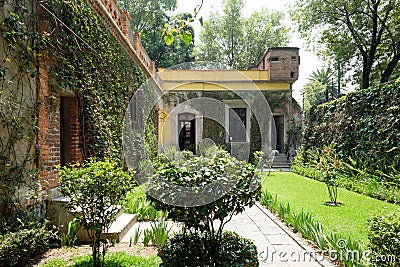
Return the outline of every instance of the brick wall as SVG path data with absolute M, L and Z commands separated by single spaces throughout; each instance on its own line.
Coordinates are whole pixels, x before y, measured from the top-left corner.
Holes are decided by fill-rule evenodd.
M 294 47 L 283 47 L 279 48 L 269 48 L 259 63 L 251 69 L 269 70 L 270 80 L 276 80 L 295 81 L 298 79 L 299 73 L 300 58 L 299 55 L 299 49 Z
M 40 153 L 38 167 L 40 170 L 40 175 L 44 182 L 47 182 L 45 189 L 49 188 L 53 188 L 57 186 L 57 174 L 55 166 L 60 164 L 60 126 L 55 122 L 59 121 L 59 102 L 53 101 L 54 99 L 50 92 L 48 69 L 48 67 L 45 60 L 39 70 L 40 74 L 39 78 L 38 99 L 40 100 L 38 124 L 39 130 L 37 140 L 37 142 L 40 146 Z
M 71 155 L 70 162 L 73 163 L 81 162 L 83 161 L 83 157 L 82 152 L 80 148 L 80 136 L 79 115 L 78 102 L 76 98 L 71 98 L 70 101 L 70 147 Z
M 38 165 L 41 177 L 45 183 L 45 189 L 50 189 L 58 186 L 57 168 L 62 162 L 62 148 L 69 151 L 67 159 L 64 159 L 64 163 L 71 163 L 82 162 L 83 159 L 80 147 L 80 134 L 78 104 L 77 98 L 71 97 L 67 97 L 68 101 L 68 112 L 63 114 L 60 112 L 62 97 L 57 93 L 50 89 L 48 69 L 45 61 L 40 68 L 40 75 L 39 80 L 38 97 L 40 101 L 38 125 L 39 129 L 37 142 L 40 146 L 40 153 Z M 66 128 L 61 125 L 63 122 L 68 123 L 67 128 L 68 128 L 67 141 L 61 143 L 61 132 Z M 66 115 L 68 119 L 64 118 Z

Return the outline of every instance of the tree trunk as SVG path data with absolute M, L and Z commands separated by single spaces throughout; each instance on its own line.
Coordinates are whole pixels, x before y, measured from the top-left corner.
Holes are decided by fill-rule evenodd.
M 380 83 L 384 83 L 388 82 L 392 73 L 400 60 L 400 53 L 397 53 L 389 63 L 388 65 L 382 74 L 381 77 Z
M 362 80 L 361 89 L 367 89 L 370 85 L 370 77 L 372 66 L 372 60 L 369 58 L 364 60 L 362 75 Z

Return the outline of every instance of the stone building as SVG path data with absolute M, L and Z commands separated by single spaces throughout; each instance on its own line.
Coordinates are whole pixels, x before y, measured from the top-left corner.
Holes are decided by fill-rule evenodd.
M 232 145 L 245 149 L 247 145 L 251 152 L 262 149 L 264 151 L 278 150 L 282 154 L 288 149 L 285 145 L 289 140 L 287 133 L 300 109 L 292 96 L 292 84 L 298 79 L 300 59 L 299 54 L 299 49 L 294 47 L 279 47 L 268 49 L 258 64 L 247 70 L 209 70 L 205 69 L 187 70 L 164 70 L 159 73 L 159 82 L 163 92 L 162 100 L 159 104 L 158 131 L 161 151 L 166 146 L 174 145 L 182 149 L 191 150 L 194 154 L 198 153 L 198 146 L 201 141 L 206 138 L 212 139 L 215 143 L 232 150 Z

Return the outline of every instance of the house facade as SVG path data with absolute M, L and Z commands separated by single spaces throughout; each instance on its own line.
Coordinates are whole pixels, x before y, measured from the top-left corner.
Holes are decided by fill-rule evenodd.
M 298 79 L 300 60 L 298 48 L 292 47 L 269 48 L 258 64 L 247 70 L 209 70 L 205 69 L 187 70 L 164 70 L 159 73 L 159 83 L 163 92 L 162 99 L 159 104 L 158 121 L 158 134 L 161 151 L 164 147 L 173 145 L 182 150 L 189 150 L 196 154 L 199 152 L 199 143 L 204 139 L 211 139 L 216 144 L 230 150 L 233 146 L 241 147 L 251 153 L 258 150 L 268 151 L 277 150 L 281 153 L 285 153 L 285 145 L 289 140 L 287 132 L 300 112 L 298 105 L 292 97 L 292 85 Z

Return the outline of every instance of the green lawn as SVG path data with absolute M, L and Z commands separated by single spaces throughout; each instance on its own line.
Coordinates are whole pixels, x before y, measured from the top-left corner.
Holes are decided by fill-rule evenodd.
M 124 252 L 116 252 L 114 253 L 107 253 L 105 259 L 105 266 L 109 266 L 128 267 L 132 266 L 139 267 L 152 267 L 159 266 L 161 262 L 160 258 L 155 255 L 147 256 L 148 257 L 129 255 Z M 66 267 L 70 266 L 81 267 L 92 267 L 93 265 L 91 254 L 83 257 L 66 258 L 68 257 L 52 259 L 45 264 L 39 265 L 39 267 Z
M 399 205 L 388 203 L 362 195 L 340 188 L 338 190 L 338 201 L 345 205 L 335 207 L 324 205 L 329 199 L 325 184 L 293 173 L 281 173 L 277 172 L 265 177 L 262 183 L 262 188 L 275 195 L 276 194 L 280 202 L 289 203 L 293 211 L 298 212 L 302 210 L 313 214 L 315 219 L 323 225 L 328 230 L 339 233 L 345 236 L 350 236 L 356 241 L 367 244 L 367 222 L 369 217 L 375 213 L 400 211 Z

